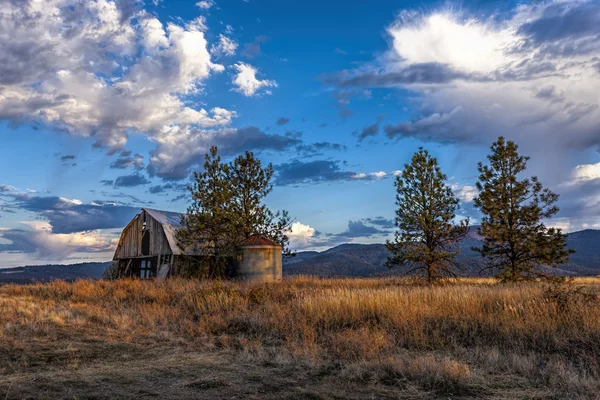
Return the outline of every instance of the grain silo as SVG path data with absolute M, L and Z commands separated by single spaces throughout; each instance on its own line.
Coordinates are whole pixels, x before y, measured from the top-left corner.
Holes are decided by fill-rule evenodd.
M 239 245 L 239 247 L 242 253 L 242 257 L 237 266 L 236 277 L 242 280 L 252 282 L 265 282 L 278 280 L 282 280 L 282 249 L 281 245 L 262 235 L 253 235 Z

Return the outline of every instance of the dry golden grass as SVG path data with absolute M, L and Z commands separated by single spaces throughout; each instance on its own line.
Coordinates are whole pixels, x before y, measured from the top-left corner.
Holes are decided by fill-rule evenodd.
M 551 286 L 543 283 L 501 284 L 486 278 L 452 280 L 432 288 L 407 279 L 319 279 L 300 277 L 269 284 L 248 284 L 173 279 L 162 283 L 138 280 L 58 282 L 25 286 L 7 285 L 0 288 L 0 398 L 47 397 L 101 397 L 153 397 L 151 393 L 131 392 L 148 377 L 139 375 L 141 369 L 165 384 L 155 394 L 165 398 L 230 396 L 252 397 L 247 388 L 258 387 L 257 398 L 365 398 L 360 394 L 371 393 L 377 398 L 421 398 L 431 396 L 506 398 L 600 398 L 600 278 L 582 278 L 563 285 Z M 108 378 L 105 383 L 90 383 L 90 376 L 112 376 L 121 369 L 120 379 L 130 375 L 130 381 Z M 219 376 L 200 379 L 195 375 L 204 367 L 214 372 L 218 364 Z M 25 390 L 31 379 L 46 385 Z M 281 381 L 280 371 L 288 371 L 286 378 L 301 385 Z M 66 378 L 67 371 L 81 375 L 75 382 Z M 57 389 L 50 382 L 64 382 Z M 180 374 L 164 374 L 165 368 Z

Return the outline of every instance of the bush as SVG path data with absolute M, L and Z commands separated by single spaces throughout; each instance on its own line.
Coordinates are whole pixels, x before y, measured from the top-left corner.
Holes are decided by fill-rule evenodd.
M 118 264 L 114 262 L 113 261 L 106 269 L 103 274 L 102 279 L 107 280 L 114 280 L 118 279 Z

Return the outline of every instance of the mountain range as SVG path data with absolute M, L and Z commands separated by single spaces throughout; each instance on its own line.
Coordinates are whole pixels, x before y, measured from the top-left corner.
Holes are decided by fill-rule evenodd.
M 324 277 L 363 277 L 396 275 L 402 272 L 398 270 L 390 270 L 384 265 L 389 253 L 384 244 L 343 244 L 321 252 L 313 251 L 298 252 L 295 257 L 283 260 L 283 275 L 310 275 Z M 66 265 L 53 265 L 27 266 L 0 270 L 0 283 L 14 283 L 43 282 L 57 279 L 70 280 L 85 278 L 98 279 L 111 262 L 97 262 Z M 577 251 L 569 257 L 571 262 L 551 271 L 555 274 L 588 276 L 600 275 L 600 230 L 589 229 L 568 234 L 567 239 L 568 247 Z M 460 254 L 456 259 L 461 268 L 457 271 L 460 275 L 471 276 L 482 275 L 481 271 L 484 266 L 483 260 L 470 248 L 481 246 L 481 239 L 476 233 L 476 227 L 471 227 L 469 234 L 460 244 Z
M 322 252 L 307 251 L 297 253 L 296 257 L 284 260 L 283 271 L 285 275 L 293 275 L 300 274 L 327 277 L 337 277 L 348 276 L 359 277 L 389 275 L 398 274 L 402 271 L 388 269 L 385 265 L 389 252 L 384 244 L 343 244 Z M 589 229 L 568 234 L 567 239 L 568 247 L 576 252 L 570 256 L 569 263 L 564 265 L 557 269 L 550 269 L 553 274 L 590 276 L 591 275 L 600 275 L 600 230 L 593 230 Z M 470 276 L 487 275 L 481 271 L 485 268 L 484 260 L 470 248 L 480 247 L 482 238 L 476 233 L 476 227 L 471 227 L 467 236 L 460 244 L 460 253 L 456 260 L 461 268 L 456 271 L 459 275 Z

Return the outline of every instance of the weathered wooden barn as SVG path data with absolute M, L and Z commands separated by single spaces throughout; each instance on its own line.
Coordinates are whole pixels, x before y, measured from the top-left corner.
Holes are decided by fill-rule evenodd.
M 141 212 L 135 216 L 122 232 L 113 260 L 117 262 L 119 277 L 162 278 L 177 276 L 181 274 L 185 265 L 192 257 L 203 255 L 181 249 L 177 244 L 176 233 L 181 227 L 182 214 L 146 208 L 142 208 Z M 239 245 L 240 253 L 238 259 L 232 263 L 230 270 L 231 277 L 257 282 L 269 281 L 281 279 L 282 275 L 282 249 L 280 245 L 266 237 L 259 235 L 254 235 Z

